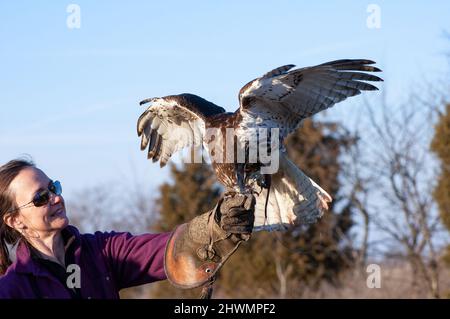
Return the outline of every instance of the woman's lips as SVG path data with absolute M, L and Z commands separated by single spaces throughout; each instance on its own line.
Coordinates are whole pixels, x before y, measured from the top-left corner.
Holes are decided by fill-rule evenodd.
M 63 208 L 58 209 L 56 212 L 55 212 L 50 215 L 50 217 L 57 217 L 62 215 L 64 211 Z

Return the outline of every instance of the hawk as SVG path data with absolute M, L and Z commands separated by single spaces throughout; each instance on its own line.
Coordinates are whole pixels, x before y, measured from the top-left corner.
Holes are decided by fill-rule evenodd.
M 357 95 L 362 91 L 379 89 L 365 81 L 382 81 L 382 79 L 366 72 L 381 72 L 377 67 L 372 66 L 375 62 L 363 59 L 342 59 L 310 67 L 297 68 L 293 65 L 281 66 L 251 81 L 242 87 L 239 93 L 239 108 L 234 112 L 226 112 L 225 109 L 193 94 L 183 94 L 145 99 L 140 104 L 151 104 L 139 118 L 137 124 L 137 132 L 141 139 L 141 150 L 148 149 L 148 159 L 160 162 L 161 168 L 167 163 L 172 154 L 188 146 L 204 147 L 210 156 L 212 165 L 218 180 L 229 192 L 252 192 L 256 198 L 254 231 L 265 230 L 285 230 L 291 225 L 314 222 L 328 209 L 328 205 L 332 200 L 331 196 L 296 166 L 288 157 L 283 142 L 288 135 L 300 127 L 303 120 L 349 97 Z M 266 147 L 266 155 L 277 161 L 277 169 L 272 172 L 262 171 L 269 166 L 267 160 L 263 160 L 262 146 Z M 253 153 L 253 161 L 249 160 Z M 239 161 L 239 154 L 243 155 Z

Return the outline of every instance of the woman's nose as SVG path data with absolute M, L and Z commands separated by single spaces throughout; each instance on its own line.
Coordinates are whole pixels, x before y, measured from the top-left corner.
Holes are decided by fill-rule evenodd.
M 61 202 L 62 200 L 62 195 L 57 195 L 52 192 L 50 192 L 51 197 L 50 200 L 51 204 L 53 205 Z

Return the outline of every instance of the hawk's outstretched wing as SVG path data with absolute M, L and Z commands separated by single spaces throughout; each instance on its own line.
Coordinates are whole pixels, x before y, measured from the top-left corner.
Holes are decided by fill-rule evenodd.
M 137 125 L 138 136 L 142 136 L 141 143 L 141 150 L 144 150 L 148 145 L 148 158 L 153 160 L 153 162 L 160 160 L 161 168 L 165 165 L 173 153 L 185 147 L 194 145 L 198 146 L 202 145 L 202 140 L 205 130 L 205 120 L 210 116 L 225 112 L 224 109 L 200 97 L 190 94 L 182 94 L 156 98 L 147 99 L 140 102 L 140 105 L 151 102 L 151 106 L 139 117 Z
M 383 81 L 379 77 L 362 72 L 380 72 L 378 68 L 371 66 L 375 62 L 368 60 L 351 60 L 347 59 L 329 62 L 315 66 L 291 70 L 295 65 L 286 65 L 273 70 L 245 85 L 240 91 L 239 95 L 240 107 L 239 111 L 242 115 L 242 121 L 240 125 L 243 129 L 263 127 L 280 129 L 280 137 L 285 137 L 299 126 L 302 120 L 330 107 L 346 98 L 360 94 L 364 90 L 378 90 L 376 87 L 362 81 Z

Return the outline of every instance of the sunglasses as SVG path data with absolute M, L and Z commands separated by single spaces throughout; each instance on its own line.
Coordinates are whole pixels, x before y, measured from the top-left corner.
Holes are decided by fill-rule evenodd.
M 62 193 L 62 187 L 60 182 L 58 181 L 50 181 L 49 185 L 48 185 L 47 189 L 37 192 L 33 198 L 33 200 L 17 208 L 16 210 L 23 208 L 31 204 L 32 204 L 36 207 L 41 207 L 48 204 L 50 200 L 52 192 L 55 195 L 60 196 Z

